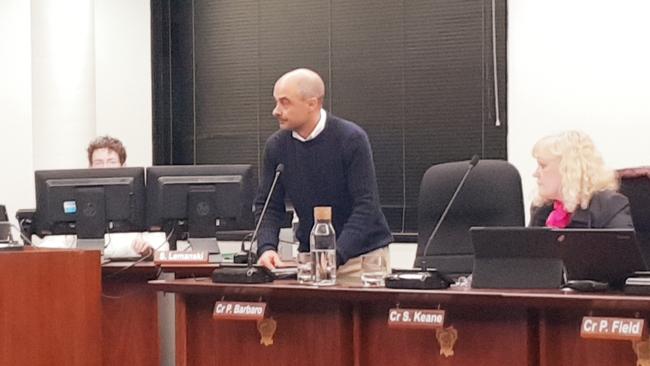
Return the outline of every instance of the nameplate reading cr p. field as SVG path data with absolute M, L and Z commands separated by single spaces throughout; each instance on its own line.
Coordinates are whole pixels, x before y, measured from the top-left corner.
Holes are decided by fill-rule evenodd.
M 204 251 L 161 251 L 155 253 L 154 262 L 156 264 L 197 264 L 208 263 L 208 252 Z
M 403 328 L 408 328 L 431 329 L 440 328 L 444 326 L 445 310 L 419 309 L 410 309 L 394 308 L 389 310 L 388 323 L 388 327 Z
M 234 302 L 216 301 L 213 311 L 213 319 L 232 320 L 263 320 L 266 306 L 266 302 Z
M 585 338 L 600 339 L 637 341 L 642 339 L 645 331 L 645 320 L 636 318 L 593 317 L 591 316 L 585 316 L 582 321 L 581 328 L 581 337 Z

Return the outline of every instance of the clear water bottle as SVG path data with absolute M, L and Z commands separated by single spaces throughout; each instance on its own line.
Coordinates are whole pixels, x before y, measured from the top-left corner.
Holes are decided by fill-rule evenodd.
M 323 286 L 334 285 L 336 282 L 336 234 L 331 221 L 331 207 L 314 207 L 314 224 L 310 236 L 310 252 L 312 257 L 314 285 Z

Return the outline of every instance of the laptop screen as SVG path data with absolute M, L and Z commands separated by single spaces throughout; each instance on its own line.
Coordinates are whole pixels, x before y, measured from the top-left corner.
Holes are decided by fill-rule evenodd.
M 516 227 L 472 227 L 470 232 L 475 252 L 475 265 L 488 260 L 503 259 L 502 263 L 512 263 L 512 258 L 527 259 L 553 259 L 562 261 L 566 280 L 593 280 L 615 284 L 620 283 L 633 272 L 647 269 L 637 243 L 634 230 L 628 229 L 560 229 Z M 487 274 L 479 273 L 480 277 Z
M 635 231 L 631 229 L 565 229 L 561 230 L 553 230 L 555 242 L 560 247 L 565 268 L 567 280 L 592 280 L 616 284 L 622 283 L 630 274 L 647 269 L 636 240 Z

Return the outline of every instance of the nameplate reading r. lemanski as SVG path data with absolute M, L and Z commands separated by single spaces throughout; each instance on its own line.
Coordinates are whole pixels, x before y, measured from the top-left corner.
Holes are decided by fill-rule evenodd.
M 208 252 L 204 251 L 191 251 L 187 252 L 183 251 L 161 251 L 155 253 L 154 260 L 155 264 L 199 264 L 208 263 Z

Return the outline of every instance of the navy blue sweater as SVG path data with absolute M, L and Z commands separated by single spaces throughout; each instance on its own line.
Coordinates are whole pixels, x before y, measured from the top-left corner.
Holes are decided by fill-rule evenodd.
M 328 113 L 325 128 L 316 138 L 305 142 L 297 141 L 288 130 L 278 130 L 266 142 L 259 190 L 255 202 L 255 212 L 258 219 L 279 163 L 284 164 L 284 171 L 281 175 L 258 235 L 258 255 L 270 249 L 277 250 L 279 230 L 285 211 L 285 196 L 290 200 L 299 218 L 298 238 L 300 251 L 309 251 L 309 237 L 313 222 L 313 206 L 331 206 L 333 225 L 337 234 L 337 264 L 342 264 L 351 258 L 388 245 L 393 239 L 380 207 L 374 166 L 370 144 L 366 133 L 356 124 L 336 117 Z

